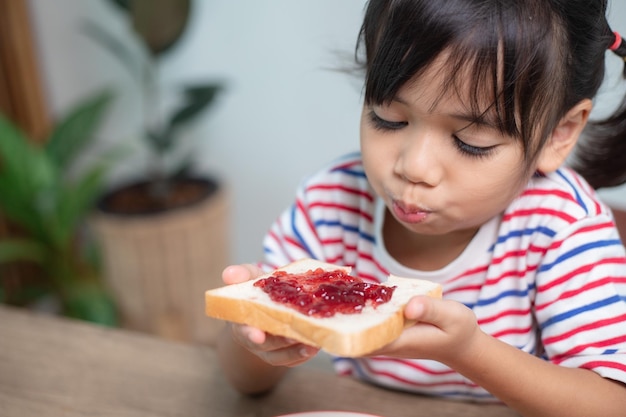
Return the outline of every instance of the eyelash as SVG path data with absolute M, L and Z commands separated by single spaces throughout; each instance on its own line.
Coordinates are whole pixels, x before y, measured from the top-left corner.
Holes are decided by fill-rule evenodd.
M 377 115 L 374 111 L 369 111 L 369 117 L 370 121 L 375 129 L 383 131 L 393 131 L 398 130 L 408 125 L 408 122 L 395 122 L 384 119 Z
M 497 146 L 482 147 L 478 147 L 470 145 L 461 140 L 458 136 L 452 135 L 456 149 L 463 154 L 470 157 L 480 158 L 489 156 L 496 147 Z M 408 125 L 408 122 L 395 122 L 386 120 L 377 115 L 374 111 L 369 111 L 369 118 L 372 125 L 375 129 L 385 132 L 391 132 L 399 130 Z
M 455 135 L 453 135 L 453 140 L 454 138 L 455 145 L 460 152 L 468 156 L 478 158 L 482 158 L 488 156 L 495 150 L 496 146 L 482 147 L 478 147 L 470 145 L 464 142 Z

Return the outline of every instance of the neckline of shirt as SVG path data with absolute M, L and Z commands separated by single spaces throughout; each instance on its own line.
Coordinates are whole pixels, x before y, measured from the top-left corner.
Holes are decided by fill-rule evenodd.
M 500 220 L 500 216 L 493 218 L 481 226 L 479 230 L 469 244 L 459 256 L 441 269 L 430 271 L 424 271 L 410 268 L 400 263 L 390 255 L 385 246 L 382 232 L 386 210 L 386 206 L 384 202 L 381 198 L 377 198 L 374 216 L 374 233 L 375 241 L 374 252 L 375 258 L 387 269 L 390 274 L 396 275 L 404 277 L 427 279 L 431 281 L 440 283 L 449 278 L 455 273 L 465 270 L 470 263 L 475 264 L 476 260 L 488 253 L 489 249 L 497 237 L 498 227 Z

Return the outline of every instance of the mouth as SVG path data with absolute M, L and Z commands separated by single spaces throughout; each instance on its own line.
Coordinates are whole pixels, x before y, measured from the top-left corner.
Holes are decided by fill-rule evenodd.
M 426 220 L 428 216 L 433 212 L 429 209 L 413 205 L 404 204 L 403 202 L 399 201 L 393 201 L 392 206 L 392 210 L 397 219 L 403 222 L 408 223 L 420 223 Z

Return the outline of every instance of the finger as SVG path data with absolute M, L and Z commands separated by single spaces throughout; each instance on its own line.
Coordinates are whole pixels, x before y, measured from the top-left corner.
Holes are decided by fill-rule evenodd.
M 452 331 L 460 327 L 463 328 L 473 327 L 476 321 L 475 315 L 463 304 L 449 300 L 437 299 L 425 296 L 417 296 L 410 299 L 405 308 L 405 317 L 410 320 L 423 324 L 428 324 L 447 332 Z
M 270 335 L 256 328 L 249 326 L 232 324 L 232 329 L 235 339 L 238 343 L 258 356 L 266 362 L 275 366 L 285 366 L 292 367 L 307 361 L 318 353 L 319 348 L 308 346 L 288 338 Z
M 319 349 L 299 343 L 296 343 L 284 348 L 265 352 L 258 353 L 259 356 L 267 362 L 275 366 L 280 366 L 293 367 L 301 364 L 307 361 L 317 354 Z
M 225 268 L 222 273 L 222 277 L 223 281 L 227 284 L 234 284 L 247 281 L 255 278 L 261 275 L 263 272 L 258 266 L 250 264 L 243 264 L 239 265 L 232 265 Z
M 426 296 L 414 296 L 407 304 L 404 312 L 407 319 L 413 320 L 424 323 L 428 323 L 438 327 L 446 327 L 447 322 L 454 319 L 458 310 L 457 303 L 447 301 Z
M 249 341 L 256 345 L 260 345 L 266 342 L 267 336 L 265 332 L 257 328 L 249 326 L 242 326 L 241 331 L 243 335 Z
M 294 340 L 280 336 L 274 336 L 254 327 L 245 325 L 233 325 L 233 330 L 236 334 L 236 337 L 240 344 L 250 350 L 269 352 L 288 348 L 301 343 Z
M 410 320 L 418 321 L 422 319 L 425 313 L 426 307 L 427 309 L 426 303 L 428 303 L 428 297 L 420 296 L 416 296 L 411 298 L 405 307 L 404 313 L 406 318 Z

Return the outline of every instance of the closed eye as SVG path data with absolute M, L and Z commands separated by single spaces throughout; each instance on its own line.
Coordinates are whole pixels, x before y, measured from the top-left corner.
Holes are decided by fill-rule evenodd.
M 489 156 L 495 149 L 498 146 L 496 145 L 485 147 L 478 147 L 468 144 L 455 135 L 453 135 L 455 145 L 460 152 L 465 155 L 472 157 L 476 157 L 480 158 Z
M 408 122 L 402 121 L 399 122 L 395 121 L 391 121 L 384 119 L 377 115 L 374 111 L 370 111 L 368 115 L 370 122 L 374 128 L 383 131 L 393 131 L 401 129 L 408 125 Z

